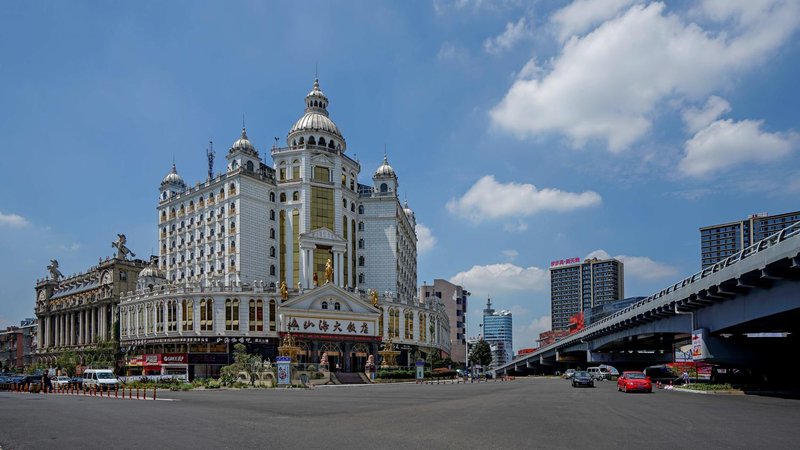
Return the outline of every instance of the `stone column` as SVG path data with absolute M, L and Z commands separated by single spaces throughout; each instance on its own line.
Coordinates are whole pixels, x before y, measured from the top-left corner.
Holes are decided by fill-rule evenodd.
M 84 310 L 82 309 L 78 311 L 78 345 L 84 345 L 85 341 L 84 318 Z
M 309 284 L 309 280 L 307 276 L 307 267 L 308 263 L 307 256 L 307 249 L 301 246 L 299 255 L 300 259 L 300 278 L 299 283 L 300 281 L 302 287 L 308 288 Z M 287 272 L 291 271 L 290 270 L 287 263 Z M 293 280 L 294 284 L 299 280 Z M 286 280 L 290 279 L 287 275 Z
M 313 276 L 315 272 L 314 263 L 314 248 L 306 249 L 306 268 L 305 272 L 306 282 L 306 287 L 309 288 L 313 287 Z M 324 280 L 318 280 L 318 284 L 323 284 Z
M 344 372 L 351 372 L 351 357 L 350 359 L 352 348 L 352 343 L 348 341 L 343 343 L 343 354 L 342 358 L 343 360 L 341 366 Z
M 95 308 L 91 307 L 88 311 L 89 317 L 89 324 L 88 343 L 93 345 L 95 338 Z
M 67 320 L 67 345 L 70 346 L 74 345 L 73 336 L 73 327 L 74 329 L 73 322 L 73 312 L 69 312 L 66 316 Z
M 178 334 L 182 334 L 183 328 L 182 324 L 183 318 L 183 301 L 176 301 L 176 307 L 177 311 L 176 316 L 177 328 Z M 240 299 L 240 312 L 241 312 L 243 301 L 244 300 Z M 241 322 L 240 320 L 240 330 L 241 328 Z
M 61 319 L 62 321 L 62 316 L 63 315 L 59 314 L 56 317 L 56 337 L 55 341 L 56 347 L 60 347 L 61 345 L 62 339 L 61 341 L 62 324 Z

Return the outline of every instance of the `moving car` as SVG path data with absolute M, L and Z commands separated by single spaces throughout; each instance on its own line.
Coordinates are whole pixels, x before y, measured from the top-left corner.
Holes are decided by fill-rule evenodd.
M 563 378 L 568 379 L 572 379 L 575 373 L 575 370 L 573 369 L 568 369 L 564 372 L 563 377 Z
M 638 391 L 652 393 L 652 383 L 649 377 L 648 377 L 642 372 L 630 371 L 626 371 L 617 379 L 617 385 L 618 391 L 626 392 L 634 392 Z
M 94 388 L 101 389 L 116 389 L 119 385 L 119 380 L 114 375 L 112 370 L 108 369 L 88 369 L 83 372 L 83 388 L 88 389 Z
M 594 387 L 594 379 L 588 371 L 575 371 L 572 380 L 572 387 L 585 386 Z

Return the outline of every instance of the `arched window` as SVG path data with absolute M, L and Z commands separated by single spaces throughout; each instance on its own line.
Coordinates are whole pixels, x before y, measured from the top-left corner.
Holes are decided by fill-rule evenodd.
M 343 204 L 343 207 L 346 211 L 347 207 L 347 200 L 343 198 L 342 200 Z
M 186 299 L 182 301 L 182 331 L 193 331 L 194 318 L 193 307 L 193 300 Z
M 252 300 L 252 298 L 249 302 L 249 331 L 263 331 L 263 301 L 259 299 L 257 300 Z
M 308 140 L 309 145 L 316 145 L 316 141 L 314 137 L 312 135 Z
M 254 165 L 252 161 L 247 161 L 245 166 L 247 171 L 251 171 L 250 172 L 254 171 Z
M 321 309 L 326 310 L 328 309 L 328 303 L 325 301 L 323 301 L 321 305 Z
M 200 303 L 200 331 L 213 331 L 213 299 L 202 299 Z M 213 272 L 213 265 L 211 269 Z
M 364 256 L 359 256 L 358 261 L 358 265 L 363 267 L 365 264 L 365 260 Z
M 292 200 L 294 201 L 298 201 L 300 200 L 300 196 L 299 191 L 294 191 L 292 195 Z
M 275 257 L 276 253 L 275 247 L 273 246 L 271 246 L 270 249 L 270 257 Z
M 350 205 L 350 210 L 351 212 L 355 212 L 355 203 L 350 202 L 352 203 Z
M 413 340 L 413 333 L 414 325 L 413 327 L 414 316 L 413 312 L 409 310 L 405 314 L 405 339 Z
M 325 146 L 327 145 L 325 140 L 324 137 L 320 137 L 319 141 L 319 145 L 321 146 Z
M 358 209 L 358 213 L 360 214 L 364 214 L 364 207 L 363 205 L 359 205 Z
M 300 137 L 298 143 L 301 146 L 305 145 L 304 144 L 304 137 Z
M 239 331 L 239 299 L 226 299 L 225 304 L 226 326 L 226 331 Z
M 270 268 L 270 276 L 275 276 L 276 274 L 276 269 L 275 265 L 271 265 Z
M 276 331 L 276 303 L 274 299 L 269 300 L 269 331 Z
M 358 225 L 358 231 L 364 231 L 364 222 L 359 222 Z
M 365 277 L 363 273 L 360 273 L 358 276 L 358 280 L 359 284 L 363 284 L 365 281 Z
M 286 201 L 286 194 L 282 192 L 281 194 L 280 192 L 279 200 L 281 203 L 285 203 Z
M 271 239 L 275 239 L 275 230 L 274 228 L 270 228 L 269 236 Z M 272 218 L 274 219 L 274 211 L 271 211 L 271 216 L 273 216 Z
M 363 249 L 364 247 L 364 240 L 363 238 L 358 240 L 358 247 L 359 249 Z
M 335 148 L 334 145 L 334 141 L 332 140 L 330 140 L 328 146 L 329 149 L 333 149 Z
M 269 213 L 270 219 L 271 220 L 275 221 L 275 212 L 274 210 L 270 210 L 270 215 Z
M 382 183 L 380 186 L 380 192 L 383 193 L 387 193 L 388 191 L 388 186 L 386 183 Z
M 300 161 L 295 159 L 292 163 L 292 179 L 299 180 L 300 178 Z
M 275 202 L 275 194 L 274 192 L 270 192 L 269 195 L 269 201 L 271 202 Z
M 334 310 L 338 311 L 341 310 L 341 306 L 339 302 L 335 302 L 334 305 Z

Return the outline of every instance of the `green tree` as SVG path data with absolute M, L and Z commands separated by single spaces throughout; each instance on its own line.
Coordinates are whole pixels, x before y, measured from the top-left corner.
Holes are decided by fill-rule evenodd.
M 478 364 L 484 367 L 490 365 L 492 359 L 490 345 L 484 340 L 482 339 L 476 343 L 470 355 L 469 360 L 474 364 Z
M 110 368 L 114 369 L 117 361 L 118 346 L 115 341 L 105 341 L 97 344 L 95 347 L 85 351 L 84 354 L 86 364 L 94 368 Z
M 75 376 L 77 366 L 79 361 L 78 357 L 76 353 L 72 351 L 64 351 L 57 357 L 56 362 L 56 366 L 59 368 L 69 376 L 71 377 Z
M 245 345 L 241 343 L 234 344 L 234 362 L 228 366 L 224 366 L 221 370 L 221 380 L 225 380 L 225 384 L 231 384 L 235 382 L 241 372 L 245 372 L 250 380 L 250 384 L 254 385 L 257 372 L 261 369 L 262 361 L 258 355 L 249 354 Z

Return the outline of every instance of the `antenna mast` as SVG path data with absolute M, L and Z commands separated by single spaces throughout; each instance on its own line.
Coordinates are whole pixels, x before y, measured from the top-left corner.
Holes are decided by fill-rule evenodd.
M 213 177 L 213 165 L 215 154 L 213 148 L 213 140 L 209 140 L 207 151 L 208 169 L 208 180 L 211 180 Z

